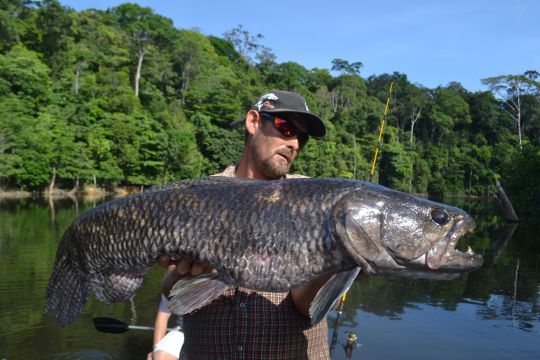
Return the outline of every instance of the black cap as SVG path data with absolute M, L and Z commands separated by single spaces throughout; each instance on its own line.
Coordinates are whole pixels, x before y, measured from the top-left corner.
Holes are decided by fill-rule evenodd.
M 323 137 L 326 133 L 326 128 L 322 120 L 317 116 L 310 112 L 304 97 L 295 92 L 278 90 L 272 90 L 272 92 L 262 95 L 256 103 L 250 108 L 263 112 L 279 115 L 283 115 L 283 117 L 293 122 L 298 129 L 308 135 L 315 137 Z M 244 119 L 232 122 L 229 126 L 234 126 L 243 123 Z

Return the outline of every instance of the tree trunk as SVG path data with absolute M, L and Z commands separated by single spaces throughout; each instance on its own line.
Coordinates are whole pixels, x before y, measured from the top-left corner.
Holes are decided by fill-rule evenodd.
M 74 186 L 69 192 L 68 194 L 69 196 L 73 196 L 77 193 L 79 186 L 79 177 L 77 176 L 75 181 Z
M 79 68 L 77 68 L 75 72 L 75 78 L 74 89 L 74 93 L 77 94 L 79 93 L 80 85 L 79 81 L 81 73 L 81 69 Z
M 496 264 L 501 255 L 504 251 L 504 250 L 511 239 L 518 225 L 517 223 L 506 223 L 496 239 L 490 247 L 491 251 L 493 254 L 493 259 L 491 263 Z
M 414 169 L 412 162 L 411 165 L 411 175 L 409 179 L 409 191 L 407 192 L 412 193 L 412 185 L 414 174 L 413 175 Z
M 338 112 L 337 111 L 339 95 L 337 90 L 336 89 L 332 89 L 331 95 L 332 97 L 332 108 L 334 113 Z
M 519 220 L 517 215 L 511 203 L 501 185 L 499 181 L 500 180 L 496 180 L 496 185 L 497 191 L 496 198 L 499 205 L 503 213 L 505 220 L 509 222 L 518 222 Z
M 135 92 L 135 96 L 138 97 L 139 95 L 139 85 L 143 60 L 146 53 L 146 50 L 147 49 L 143 48 L 139 50 L 138 55 L 138 61 L 135 78 L 134 81 Z
M 354 156 L 353 173 L 353 179 L 357 179 L 357 162 L 356 145 L 356 134 L 355 132 L 353 139 L 353 152 Z
M 51 193 L 49 193 L 48 200 L 50 215 L 51 223 L 54 224 L 55 222 L 55 209 L 54 202 L 52 198 Z
M 187 69 L 184 69 L 182 73 L 183 82 L 181 87 L 182 105 L 186 105 L 185 104 L 186 93 L 189 86 L 189 81 Z
M 516 120 L 518 129 L 518 133 L 519 145 L 521 151 L 522 149 L 522 138 L 521 119 L 521 104 L 519 95 L 518 93 L 518 98 L 517 100 L 518 102 Z
M 49 197 L 53 195 L 52 194 L 54 190 L 55 186 L 56 173 L 56 169 L 57 168 L 53 167 L 53 172 L 49 186 L 48 193 L 49 191 Z
M 414 128 L 415 124 L 419 118 L 421 114 L 421 110 L 418 110 L 415 117 L 414 112 L 411 121 L 410 140 L 410 144 L 412 144 L 414 139 Z

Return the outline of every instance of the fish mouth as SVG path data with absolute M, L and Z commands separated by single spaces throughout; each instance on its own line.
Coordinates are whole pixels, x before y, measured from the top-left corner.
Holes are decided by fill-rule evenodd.
M 483 257 L 479 254 L 477 254 L 469 247 L 467 251 L 463 252 L 456 249 L 456 246 L 460 238 L 469 233 L 472 233 L 475 227 L 475 223 L 472 218 L 459 215 L 456 220 L 451 230 L 444 239 L 440 241 L 425 254 L 416 260 L 422 260 L 429 269 L 447 271 L 470 271 L 479 268 L 483 263 Z

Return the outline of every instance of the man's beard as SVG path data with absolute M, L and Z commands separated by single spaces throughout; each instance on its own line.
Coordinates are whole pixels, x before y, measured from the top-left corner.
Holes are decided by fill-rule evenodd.
M 263 176 L 269 179 L 280 179 L 284 177 L 288 173 L 290 168 L 291 162 L 287 161 L 281 161 L 277 158 L 282 155 L 287 159 L 291 159 L 293 156 L 292 152 L 287 148 L 280 148 L 275 153 L 268 157 L 264 159 L 262 158 L 260 153 L 256 150 L 254 154 L 256 160 L 260 165 L 259 169 Z

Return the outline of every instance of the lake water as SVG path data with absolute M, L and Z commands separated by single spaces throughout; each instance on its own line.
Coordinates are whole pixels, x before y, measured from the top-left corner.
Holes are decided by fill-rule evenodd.
M 462 202 L 447 200 L 471 213 L 477 222 L 477 230 L 460 248 L 470 245 L 485 256 L 485 265 L 480 270 L 451 281 L 418 280 L 386 277 L 369 277 L 354 284 L 349 293 L 342 312 L 333 311 L 329 316 L 329 339 L 332 350 L 332 359 L 453 359 L 502 359 L 539 360 L 540 353 L 540 218 L 523 219 L 515 229 L 503 226 L 499 214 L 489 201 Z M 94 203 L 67 199 L 50 203 L 34 199 L 4 200 L 0 201 L 0 359 L 144 359 L 151 346 L 152 335 L 150 331 L 131 331 L 116 335 L 97 332 L 92 324 L 91 317 L 102 316 L 113 317 L 131 324 L 152 325 L 159 297 L 159 283 L 164 270 L 154 266 L 132 299 L 121 304 L 109 305 L 90 299 L 80 317 L 64 329 L 53 325 L 51 319 L 42 313 L 45 303 L 44 295 L 59 240 L 74 218 L 92 207 Z M 347 346 L 347 337 L 351 331 L 358 337 L 355 346 Z

